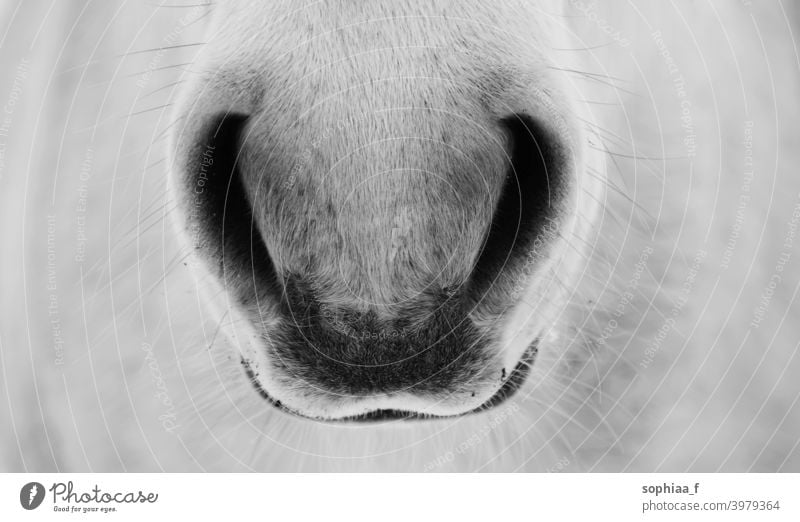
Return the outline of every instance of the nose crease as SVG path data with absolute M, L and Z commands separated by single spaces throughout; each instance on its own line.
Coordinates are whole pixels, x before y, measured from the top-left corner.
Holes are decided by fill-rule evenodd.
M 281 369 L 331 393 L 350 395 L 366 395 L 407 391 L 424 395 L 434 395 L 461 387 L 478 377 L 481 368 L 487 367 L 487 358 L 484 352 L 486 341 L 467 317 L 462 299 L 451 298 L 441 302 L 413 322 L 406 317 L 391 320 L 379 319 L 374 313 L 328 308 L 299 288 L 297 283 L 290 281 L 285 296 L 283 316 L 287 318 L 281 330 L 281 342 L 276 344 L 274 357 Z

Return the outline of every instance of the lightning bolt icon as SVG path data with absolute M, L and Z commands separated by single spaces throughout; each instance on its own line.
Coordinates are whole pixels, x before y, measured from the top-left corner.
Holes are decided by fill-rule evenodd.
M 29 506 L 30 506 L 37 493 L 37 487 L 34 483 L 34 486 L 33 484 L 29 493 Z

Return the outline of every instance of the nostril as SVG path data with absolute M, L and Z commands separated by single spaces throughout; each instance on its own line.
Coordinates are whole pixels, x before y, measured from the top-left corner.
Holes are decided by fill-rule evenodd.
M 184 202 L 183 209 L 192 237 L 193 246 L 212 271 L 222 278 L 228 288 L 237 289 L 240 300 L 249 301 L 266 288 L 273 288 L 276 282 L 274 267 L 253 218 L 252 206 L 244 187 L 240 163 L 240 158 L 243 152 L 243 138 L 248 118 L 241 114 L 226 114 L 210 121 L 203 130 L 188 156 L 184 189 Z
M 564 194 L 566 157 L 564 148 L 557 135 L 544 124 L 524 114 L 518 114 L 502 119 L 501 123 L 507 134 L 509 145 L 508 152 L 509 162 L 505 182 L 499 199 L 480 255 L 473 272 L 472 284 L 475 290 L 486 290 L 505 268 L 513 268 L 521 253 L 529 252 L 537 238 L 546 230 L 547 220 L 555 217 Z

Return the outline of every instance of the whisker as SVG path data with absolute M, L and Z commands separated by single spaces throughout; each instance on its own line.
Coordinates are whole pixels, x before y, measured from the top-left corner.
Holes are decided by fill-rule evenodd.
M 119 55 L 115 55 L 114 58 L 126 58 L 132 56 L 143 54 L 173 50 L 184 48 L 188 48 L 206 45 L 206 42 L 194 42 L 196 43 L 178 44 L 168 46 L 146 49 L 136 50 L 124 53 Z

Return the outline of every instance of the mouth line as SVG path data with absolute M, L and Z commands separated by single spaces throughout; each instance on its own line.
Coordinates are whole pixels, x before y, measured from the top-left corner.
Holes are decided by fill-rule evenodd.
M 439 419 L 451 417 L 458 417 L 482 412 L 498 406 L 514 396 L 527 379 L 538 353 L 538 338 L 526 350 L 515 367 L 506 378 L 502 386 L 496 391 L 494 395 L 478 407 L 460 414 L 450 415 L 437 415 L 393 409 L 380 409 L 357 415 L 334 419 L 323 419 L 310 417 L 288 407 L 268 394 L 261 385 L 249 362 L 242 357 L 241 363 L 250 382 L 260 396 L 275 408 L 286 413 L 306 419 L 327 423 L 346 423 L 350 422 L 365 423 L 397 420 L 401 421 Z

